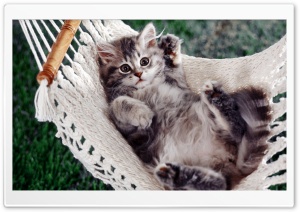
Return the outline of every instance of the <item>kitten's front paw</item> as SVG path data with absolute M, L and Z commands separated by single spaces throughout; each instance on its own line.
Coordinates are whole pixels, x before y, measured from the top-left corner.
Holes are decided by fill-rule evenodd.
M 175 177 L 178 176 L 179 170 L 180 172 L 180 167 L 177 165 L 169 163 L 165 163 L 157 166 L 155 170 L 155 175 L 158 180 L 164 185 L 170 188 L 171 187 L 173 187 L 174 183 Z
M 133 111 L 132 115 L 131 124 L 134 126 L 140 127 L 143 129 L 144 129 L 150 126 L 152 122 L 153 116 L 154 118 L 154 113 L 145 105 L 139 105 L 139 107 L 135 108 L 137 109 Z
M 167 35 L 161 37 L 159 44 L 159 48 L 163 49 L 165 55 L 173 55 L 173 56 L 180 53 L 180 46 L 182 42 L 182 40 L 177 37 L 176 36 L 171 34 L 167 34 Z
M 179 65 L 182 63 L 181 54 L 181 46 L 182 40 L 175 36 L 170 34 L 164 36 L 162 36 L 160 41 L 158 45 L 159 47 L 160 48 L 164 50 L 164 56 L 165 62 L 167 66 L 172 67 Z
M 152 122 L 154 115 L 153 111 L 143 102 L 140 101 L 126 96 L 121 96 L 117 98 L 116 98 L 111 104 L 110 108 L 114 118 L 119 122 L 123 124 L 124 125 L 130 125 L 144 129 L 150 126 Z

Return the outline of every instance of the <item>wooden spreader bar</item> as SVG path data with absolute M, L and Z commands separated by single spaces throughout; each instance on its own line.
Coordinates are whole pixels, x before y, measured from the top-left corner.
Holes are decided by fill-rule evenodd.
M 46 63 L 43 66 L 43 71 L 39 72 L 39 73 L 36 78 L 40 84 L 43 79 L 47 79 L 48 83 L 48 86 L 50 86 L 56 76 L 61 63 L 72 41 L 79 26 L 81 22 L 80 20 L 66 20 L 61 28 L 61 30 L 51 48 L 51 52 L 49 52 Z

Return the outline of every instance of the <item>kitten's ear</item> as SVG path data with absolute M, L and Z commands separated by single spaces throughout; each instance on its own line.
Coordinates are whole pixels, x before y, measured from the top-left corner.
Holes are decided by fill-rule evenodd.
M 101 61 L 105 64 L 106 64 L 113 60 L 114 57 L 115 59 L 116 53 L 116 49 L 112 44 L 108 43 L 102 43 L 102 42 L 97 44 L 98 54 L 101 59 Z
M 148 23 L 143 30 L 138 36 L 138 40 L 141 45 L 148 48 L 156 45 L 156 31 L 154 25 L 152 23 Z

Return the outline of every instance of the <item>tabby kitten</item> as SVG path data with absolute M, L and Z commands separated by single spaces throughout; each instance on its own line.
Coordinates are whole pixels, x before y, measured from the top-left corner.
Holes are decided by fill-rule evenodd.
M 166 189 L 183 190 L 219 190 L 232 189 L 241 179 L 255 170 L 260 162 L 267 148 L 266 139 L 269 133 L 270 107 L 263 91 L 253 87 L 230 94 L 225 93 L 216 81 L 209 81 L 204 84 L 200 95 L 194 93 L 188 88 L 182 66 L 181 47 L 181 40 L 175 36 L 170 34 L 161 37 L 157 44 L 155 28 L 151 22 L 136 36 L 122 38 L 109 43 L 100 43 L 98 47 L 101 80 L 105 90 L 109 104 L 111 118 L 117 128 L 149 170 Z

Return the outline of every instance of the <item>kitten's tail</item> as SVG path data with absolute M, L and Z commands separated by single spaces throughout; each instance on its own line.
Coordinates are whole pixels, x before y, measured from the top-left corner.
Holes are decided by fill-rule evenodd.
M 272 117 L 271 114 L 271 108 L 267 96 L 262 89 L 255 88 L 249 87 L 233 94 L 233 97 L 236 101 L 238 105 L 242 118 L 246 121 L 247 125 L 247 129 L 242 141 L 239 145 L 239 150 L 237 162 L 237 166 L 243 174 L 249 174 L 255 170 L 261 161 L 267 150 L 268 146 L 267 141 L 270 131 L 269 123 Z

